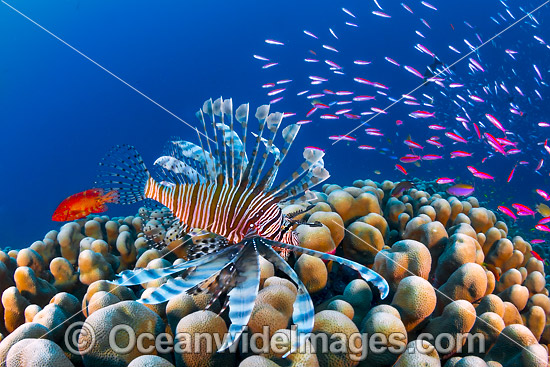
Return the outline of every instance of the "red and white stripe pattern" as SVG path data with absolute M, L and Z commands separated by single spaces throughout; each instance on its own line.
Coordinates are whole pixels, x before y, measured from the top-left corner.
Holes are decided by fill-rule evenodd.
M 252 228 L 257 235 L 278 241 L 282 239 L 283 214 L 278 204 L 279 199 L 265 192 L 256 190 L 252 187 L 248 188 L 243 184 L 238 186 L 225 183 L 221 177 L 215 182 L 191 184 L 179 184 L 169 187 L 162 185 L 150 177 L 145 188 L 145 197 L 159 202 L 169 208 L 180 221 L 184 232 L 196 228 L 205 229 L 224 237 L 234 244 L 243 240 Z

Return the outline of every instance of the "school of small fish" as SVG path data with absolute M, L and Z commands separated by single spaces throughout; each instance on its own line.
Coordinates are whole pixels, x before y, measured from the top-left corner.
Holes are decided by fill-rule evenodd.
M 493 14 L 485 24 L 473 24 L 467 21 L 442 24 L 438 1 L 431 2 L 406 0 L 402 3 L 374 0 L 361 5 L 342 7 L 326 18 L 324 29 L 316 18 L 294 39 L 264 40 L 271 47 L 263 48 L 264 56 L 254 55 L 264 69 L 270 69 L 266 75 L 271 81 L 262 85 L 272 104 L 291 99 L 304 102 L 308 113 L 288 113 L 298 118 L 298 124 L 320 123 L 332 144 L 343 143 L 370 155 L 377 151 L 395 160 L 395 169 L 405 175 L 421 166 L 450 160 L 446 166 L 460 166 L 463 173 L 433 170 L 442 176 L 432 178 L 449 194 L 461 196 L 472 195 L 475 186 L 485 182 L 503 185 L 512 181 L 515 175 L 536 174 L 535 179 L 540 179 L 540 188 L 530 194 L 538 204 L 536 210 L 519 203 L 503 203 L 497 210 L 515 221 L 521 216 L 535 218 L 534 232 L 550 236 L 550 209 L 541 202 L 549 200 L 550 181 L 547 162 L 550 158 L 550 146 L 547 139 L 550 115 L 544 109 L 548 92 L 550 45 L 546 41 L 548 29 L 541 20 L 550 15 L 548 7 L 535 10 L 539 4 L 502 0 L 495 2 Z M 387 22 L 394 22 L 393 26 L 401 30 L 403 38 L 412 39 L 411 48 L 419 53 L 414 62 L 401 59 L 398 52 L 381 56 L 368 46 L 374 28 L 387 26 Z M 293 52 L 298 58 L 294 64 L 284 64 L 279 60 L 281 51 L 293 44 L 308 45 L 300 52 Z M 395 90 L 389 83 L 397 78 L 411 83 L 411 90 Z M 346 40 L 367 39 L 360 46 L 351 49 Z M 442 44 L 442 34 L 449 34 L 449 44 Z M 294 68 L 301 71 L 295 78 L 288 78 Z M 429 139 L 414 139 L 415 135 L 421 136 L 432 135 Z M 333 120 L 340 120 L 335 126 L 328 125 Z M 311 74 L 302 74 L 305 66 Z M 408 21 L 394 21 L 397 16 Z M 375 66 L 390 72 L 381 73 Z

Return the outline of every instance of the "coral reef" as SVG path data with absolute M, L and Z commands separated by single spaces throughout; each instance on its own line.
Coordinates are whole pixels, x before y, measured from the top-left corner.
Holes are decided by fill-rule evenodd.
M 268 261 L 260 260 L 260 288 L 246 332 L 235 349 L 219 353 L 216 346 L 195 337 L 201 333 L 221 342 L 229 327 L 228 311 L 223 298 L 215 301 L 208 292 L 181 294 L 162 304 L 145 305 L 135 301 L 152 292 L 167 280 L 161 279 L 133 287 L 116 286 L 108 281 L 123 270 L 140 268 L 157 269 L 185 262 L 188 245 L 198 242 L 199 237 L 179 237 L 170 212 L 165 209 L 140 209 L 138 215 L 121 218 L 94 216 L 68 223 L 23 249 L 0 251 L 0 321 L 0 366 L 242 366 L 522 366 L 547 366 L 550 341 L 550 301 L 546 273 L 549 269 L 533 255 L 534 250 L 545 259 L 550 251 L 541 245 L 531 245 L 492 211 L 481 206 L 475 197 L 459 198 L 443 193 L 432 183 L 416 182 L 416 187 L 394 197 L 389 194 L 397 183 L 386 181 L 356 180 L 352 186 L 324 185 L 314 200 L 293 202 L 283 209 L 288 213 L 302 211 L 297 220 L 319 226 L 300 224 L 295 228 L 302 246 L 348 258 L 371 268 L 384 277 L 390 286 L 390 295 L 382 301 L 378 291 L 347 268 L 312 256 L 291 254 L 288 260 L 314 301 L 315 317 L 311 339 L 299 351 L 286 355 L 291 349 L 293 305 L 300 293 L 296 285 Z M 124 355 L 115 351 L 109 341 L 110 329 L 123 324 L 137 335 L 148 333 L 156 337 L 172 338 L 182 346 L 180 352 L 130 349 Z M 81 349 L 71 349 L 64 339 L 76 321 L 84 328 L 72 336 Z M 480 336 L 485 345 L 473 343 L 458 336 L 467 334 Z M 117 345 L 127 345 L 130 340 L 128 334 L 118 333 Z M 360 335 L 382 335 L 384 340 L 374 344 Z M 340 347 L 324 351 L 323 337 Z M 265 331 L 265 337 L 251 338 Z M 437 340 L 440 335 L 454 337 Z

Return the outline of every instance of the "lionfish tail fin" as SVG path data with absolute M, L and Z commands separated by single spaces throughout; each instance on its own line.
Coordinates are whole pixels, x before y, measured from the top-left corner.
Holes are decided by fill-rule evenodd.
M 133 146 L 129 145 L 117 145 L 108 152 L 99 163 L 100 169 L 97 178 L 96 185 L 108 191 L 116 191 L 118 194 L 118 203 L 123 204 L 131 204 L 146 199 L 145 194 L 150 175 L 141 156 Z
M 276 267 L 288 275 L 293 282 L 297 285 L 298 293 L 295 301 L 293 305 L 293 321 L 296 325 L 297 338 L 293 338 L 293 343 L 290 350 L 282 357 L 285 358 L 292 353 L 300 350 L 300 345 L 305 345 L 306 341 L 314 326 L 314 306 L 308 291 L 305 286 L 296 273 L 292 268 L 272 247 L 280 247 L 278 242 L 273 241 L 263 238 L 259 238 L 258 241 L 259 242 L 258 249 L 261 255 L 269 261 L 273 263 Z
M 337 256 L 313 250 L 301 247 L 274 241 L 271 241 L 273 246 L 317 257 L 324 260 L 333 261 L 342 265 L 344 265 L 353 269 L 360 273 L 361 277 L 366 281 L 372 282 L 379 290 L 382 300 L 389 294 L 389 286 L 386 280 L 380 275 L 374 271 L 356 262 Z

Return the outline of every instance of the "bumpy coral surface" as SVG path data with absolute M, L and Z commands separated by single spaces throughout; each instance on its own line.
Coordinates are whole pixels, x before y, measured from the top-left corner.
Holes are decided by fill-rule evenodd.
M 230 325 L 227 304 L 206 291 L 181 294 L 162 304 L 145 305 L 137 302 L 168 280 L 162 279 L 132 287 L 116 286 L 108 281 L 123 270 L 140 268 L 157 269 L 185 262 L 188 246 L 211 237 L 206 233 L 181 239 L 172 216 L 166 209 L 140 209 L 138 215 L 124 218 L 93 217 L 68 223 L 23 249 L 0 251 L 0 366 L 242 366 L 547 366 L 550 341 L 550 302 L 545 265 L 533 255 L 532 250 L 547 258 L 549 251 L 539 245 L 532 246 L 488 208 L 482 208 L 476 198 L 459 198 L 436 192 L 439 186 L 417 181 L 416 187 L 394 197 L 389 194 L 397 183 L 356 180 L 352 186 L 324 185 L 315 200 L 294 202 L 282 210 L 289 213 L 303 211 L 297 219 L 317 226 L 301 224 L 295 228 L 302 246 L 342 256 L 372 268 L 386 279 L 390 287 L 390 295 L 382 300 L 378 290 L 349 269 L 308 255 L 291 254 L 287 261 L 296 272 L 315 302 L 315 320 L 311 337 L 300 350 L 289 354 L 295 332 L 292 327 L 293 305 L 300 293 L 296 285 L 268 261 L 260 260 L 260 288 L 246 332 L 232 350 L 217 352 Z M 110 332 L 122 324 L 126 330 L 115 335 L 116 344 L 121 348 L 133 342 L 129 332 L 170 341 L 164 344 L 142 338 L 146 349 L 130 346 L 123 352 L 113 347 Z M 483 339 L 483 345 L 467 339 L 468 334 Z M 166 350 L 161 347 L 177 343 L 181 349 Z M 199 335 L 211 336 L 212 345 Z

